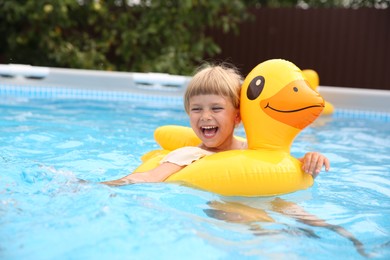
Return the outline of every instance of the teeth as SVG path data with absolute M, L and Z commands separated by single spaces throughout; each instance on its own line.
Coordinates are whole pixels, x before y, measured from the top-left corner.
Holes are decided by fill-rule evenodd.
M 205 130 L 209 129 L 213 129 L 217 127 L 213 126 L 203 126 L 202 129 L 207 129 Z

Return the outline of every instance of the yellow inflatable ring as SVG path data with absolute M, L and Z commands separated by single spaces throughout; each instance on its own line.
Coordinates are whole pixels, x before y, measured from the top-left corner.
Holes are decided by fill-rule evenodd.
M 312 176 L 303 172 L 299 161 L 290 155 L 290 147 L 297 134 L 317 118 L 323 110 L 324 104 L 323 98 L 309 86 L 300 69 L 290 62 L 281 59 L 265 61 L 257 66 L 248 74 L 242 86 L 240 111 L 248 142 L 248 150 L 234 150 L 216 153 L 205 157 L 191 164 L 169 177 L 165 182 L 178 182 L 201 189 L 228 196 L 268 196 L 288 193 L 307 188 L 313 184 Z M 143 157 L 144 163 L 134 172 L 140 172 L 152 169 L 158 165 L 160 160 L 172 149 L 187 145 L 198 145 L 194 134 L 190 128 L 174 126 L 165 126 L 156 130 L 155 137 L 158 143 L 162 146 L 163 150 L 153 151 Z

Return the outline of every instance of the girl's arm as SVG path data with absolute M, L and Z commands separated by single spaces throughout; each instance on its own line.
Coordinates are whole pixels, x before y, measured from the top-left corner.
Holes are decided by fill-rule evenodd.
M 168 162 L 164 162 L 155 168 L 149 171 L 133 173 L 119 179 L 115 180 L 102 182 L 104 184 L 111 186 L 119 186 L 132 184 L 136 183 L 157 182 L 162 182 L 171 175 L 177 172 L 186 166 L 180 166 L 176 164 Z
M 316 178 L 317 176 L 320 172 L 322 167 L 325 166 L 325 171 L 329 171 L 330 167 L 330 163 L 328 159 L 323 155 L 317 152 L 308 152 L 310 153 L 306 153 L 304 157 L 302 158 L 297 159 L 302 162 L 302 170 Z

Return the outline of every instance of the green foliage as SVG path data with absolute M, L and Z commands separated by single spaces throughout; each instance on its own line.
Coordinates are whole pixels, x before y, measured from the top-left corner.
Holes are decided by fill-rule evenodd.
M 105 1 L 91 0 L 54 0 L 50 1 L 40 0 L 8 0 L 0 0 L 0 33 L 2 37 L 0 44 L 0 63 L 19 63 L 43 66 L 146 72 L 152 71 L 179 74 L 188 74 L 200 63 L 205 56 L 211 56 L 219 52 L 219 48 L 206 33 L 209 28 L 220 29 L 226 32 L 237 30 L 237 25 L 248 17 L 245 4 L 240 0 L 142 0 L 138 1 L 120 0 Z

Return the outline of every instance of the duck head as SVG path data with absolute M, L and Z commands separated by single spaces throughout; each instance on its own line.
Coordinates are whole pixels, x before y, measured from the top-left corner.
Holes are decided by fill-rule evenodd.
M 324 107 L 324 100 L 318 93 L 311 88 L 309 84 L 303 77 L 301 70 L 295 65 L 288 61 L 279 59 L 265 61 L 256 66 L 248 75 L 245 79 L 242 86 L 240 111 L 248 142 L 248 149 L 261 149 L 282 150 L 289 152 L 292 143 L 297 134 L 316 119 L 320 114 Z

